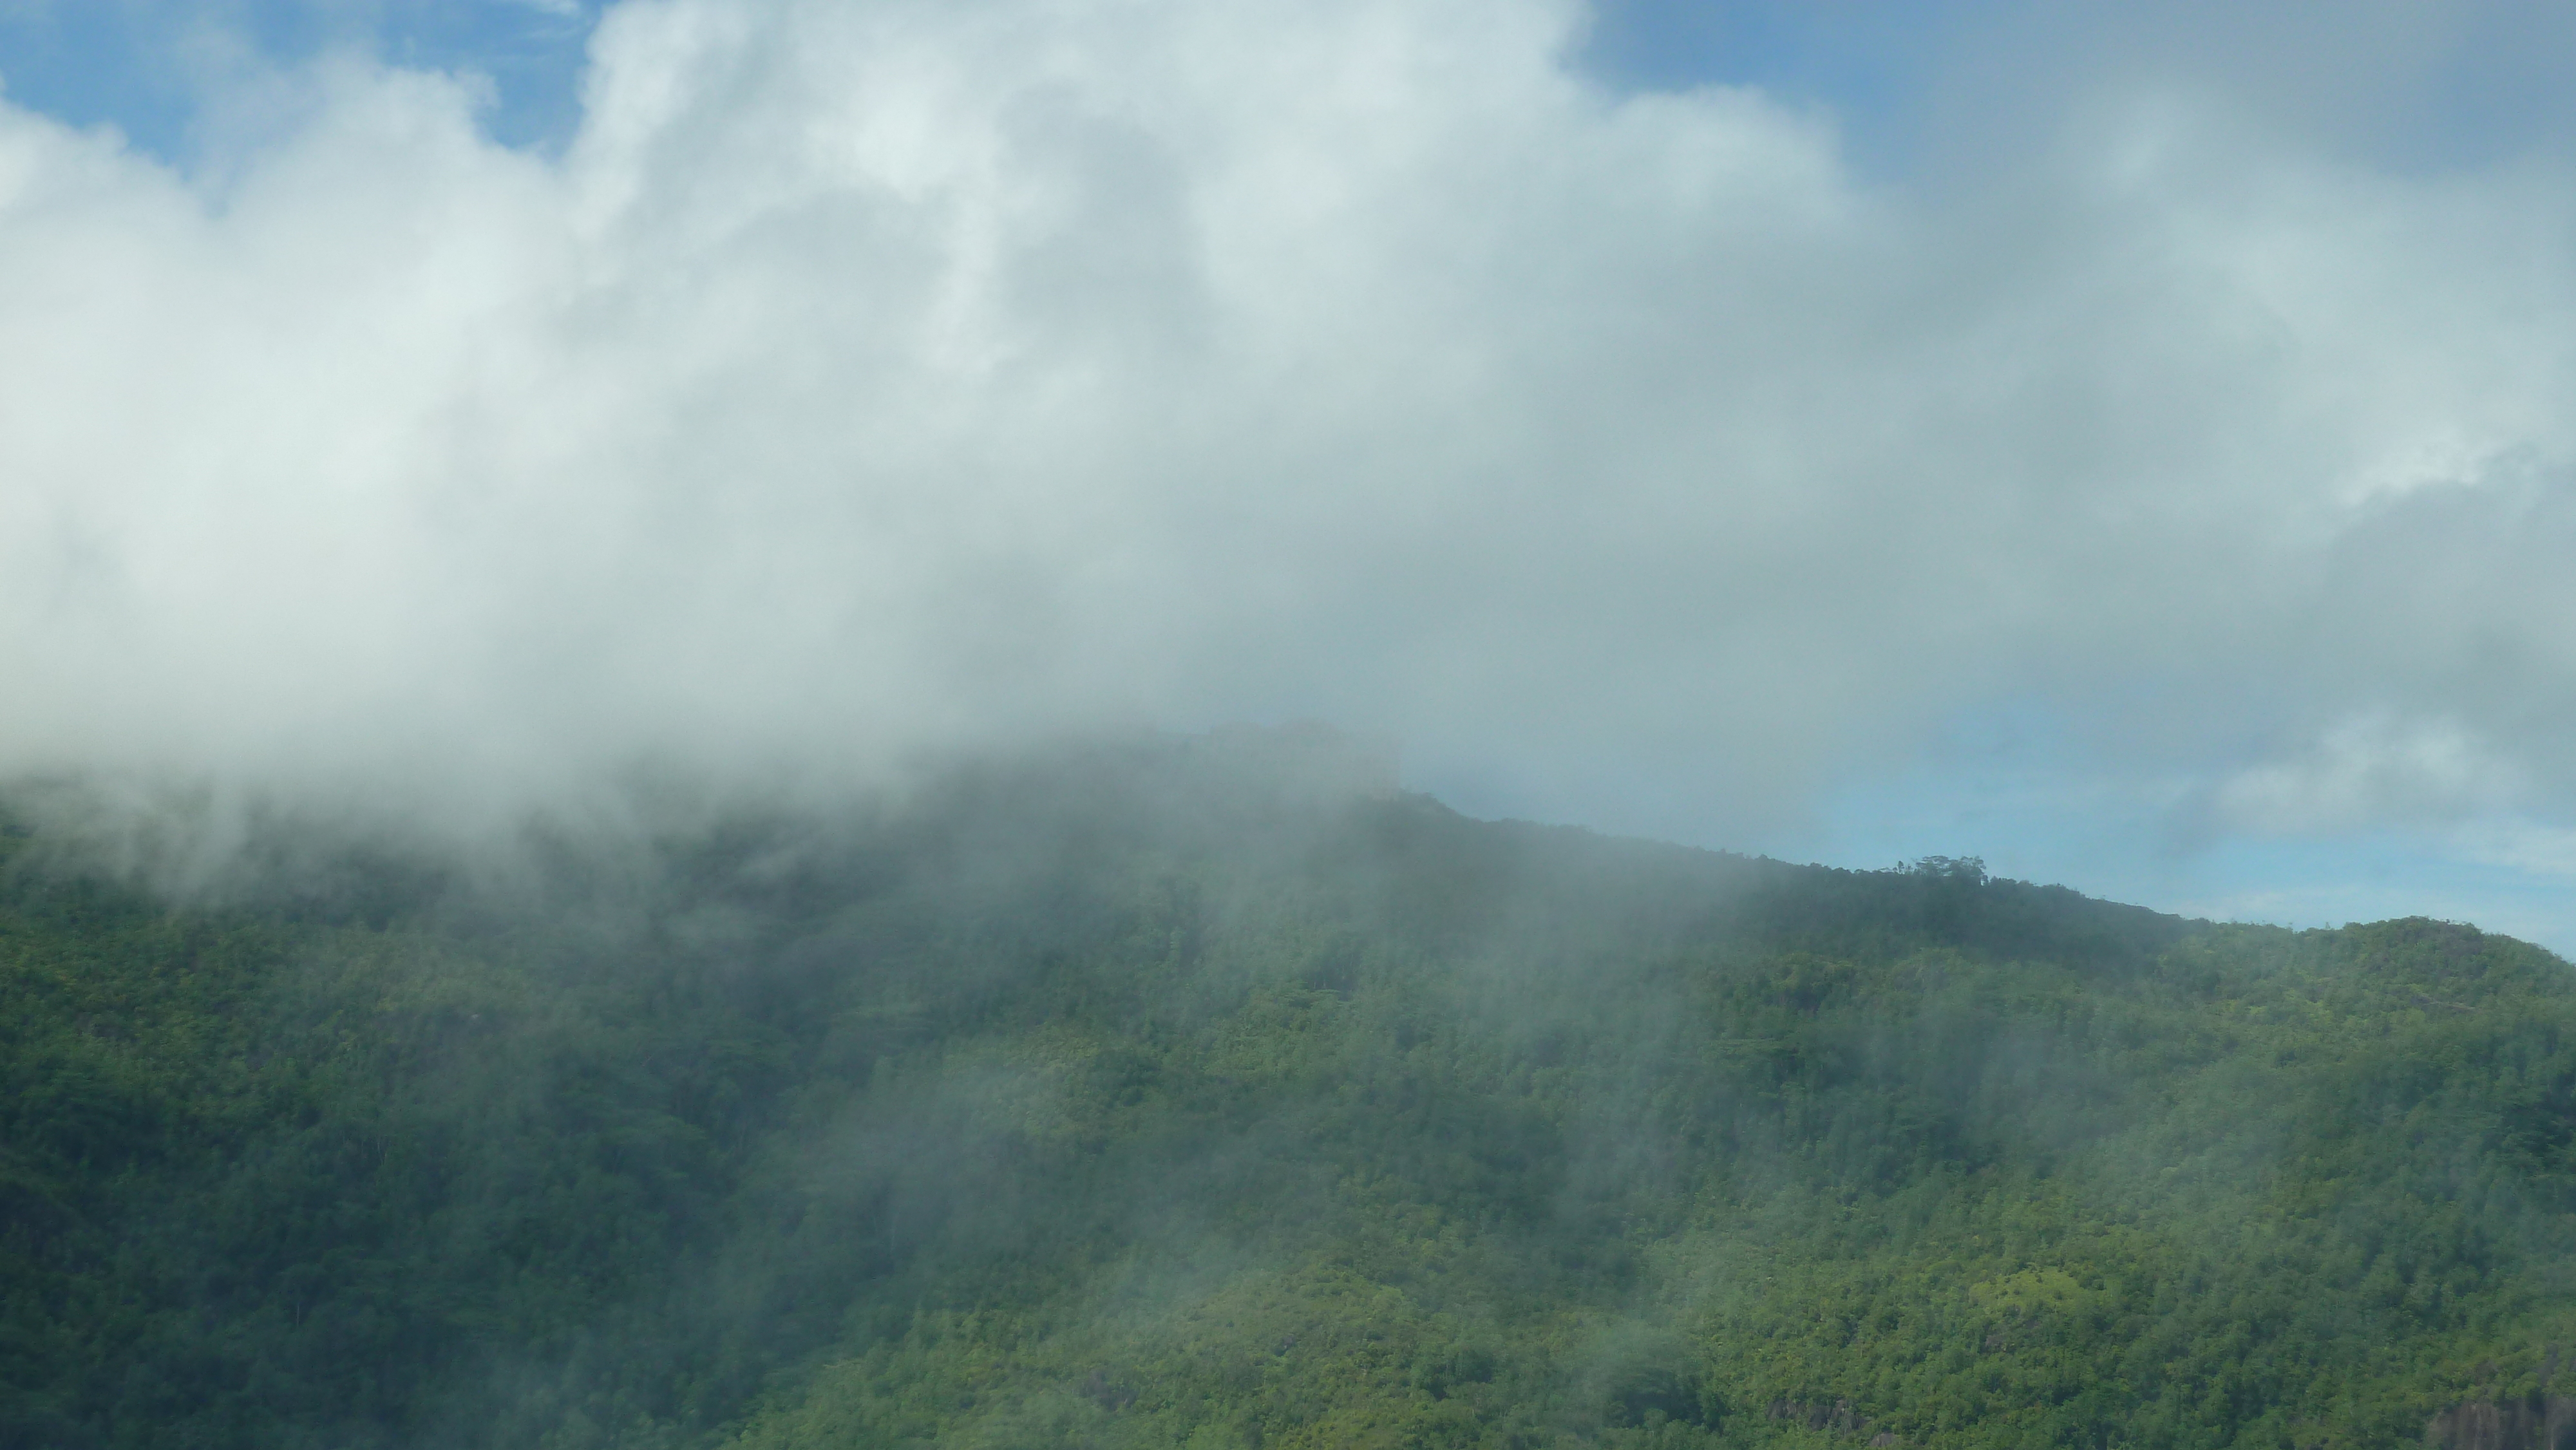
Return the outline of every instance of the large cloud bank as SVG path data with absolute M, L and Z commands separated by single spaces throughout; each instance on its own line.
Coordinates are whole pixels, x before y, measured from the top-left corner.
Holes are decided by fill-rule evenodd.
M 1097 0 L 765 5 L 637 0 L 599 26 L 579 135 L 554 159 L 490 144 L 473 81 L 341 61 L 277 82 L 228 163 L 180 176 L 117 142 L 0 107 L 0 765 L 518 790 L 647 756 L 850 770 L 1060 730 L 1315 715 L 1402 737 L 1418 764 L 1502 779 L 1536 808 L 1651 819 L 1633 782 L 1662 779 L 1716 830 L 1778 815 L 1852 762 L 1914 750 L 1965 712 L 2036 707 L 2112 771 L 2170 782 L 2195 830 L 2309 830 L 2563 805 L 2576 778 L 2576 231 L 2568 175 L 2538 164 L 2406 176 L 2315 156 L 2210 102 L 2141 85 L 2075 109 L 2025 164 L 1941 193 L 1856 176 L 1827 120 L 1746 90 L 1620 95 L 1567 64 L 1580 13 L 1538 0 L 1199 5 Z

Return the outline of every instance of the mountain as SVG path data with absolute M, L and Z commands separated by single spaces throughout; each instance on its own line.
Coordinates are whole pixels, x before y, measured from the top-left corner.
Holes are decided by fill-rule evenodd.
M 2555 1445 L 2576 1392 L 2576 980 L 2554 955 L 2461 925 L 2418 920 L 2308 932 L 2193 922 L 1988 875 L 1971 859 L 1850 872 L 1457 816 L 1324 736 L 1247 734 L 1067 749 L 829 808 L 645 801 L 612 827 L 547 824 L 478 851 L 278 817 L 255 821 L 226 871 L 186 886 L 108 867 L 80 819 L 25 796 L 0 835 L 0 1443 L 35 1446 L 2142 1446 Z

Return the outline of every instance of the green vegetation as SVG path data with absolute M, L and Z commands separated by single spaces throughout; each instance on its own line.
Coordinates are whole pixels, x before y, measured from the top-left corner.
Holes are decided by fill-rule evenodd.
M 2326 932 L 2204 926 L 1985 875 L 1972 860 L 1855 874 L 1461 818 L 1422 798 L 1300 790 L 1195 746 L 1173 744 L 958 776 L 897 810 L 740 815 L 616 843 L 532 838 L 503 867 L 307 846 L 304 868 L 183 907 L 87 872 L 22 821 L 0 847 L 0 1443 L 40 1446 L 2298 1446 L 2414 1443 L 2443 1406 L 2572 1387 L 2576 1346 L 2576 984 L 2555 956 L 2465 927 L 2415 920 Z

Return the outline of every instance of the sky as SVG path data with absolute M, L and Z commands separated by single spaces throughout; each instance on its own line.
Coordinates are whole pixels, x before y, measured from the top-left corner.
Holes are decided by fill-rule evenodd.
M 2576 45 L 2576 10 L 2541 4 L 1576 4 L 1566 0 L 882 0 L 468 0 L 0 0 L 0 766 L 506 814 L 648 760 L 775 778 L 867 777 L 925 757 L 1093 731 L 1320 719 L 1401 745 L 1407 781 L 1463 809 L 1860 867 L 1937 853 L 2170 911 L 2306 925 L 2428 914 L 2576 948 L 2576 99 L 2553 80 Z

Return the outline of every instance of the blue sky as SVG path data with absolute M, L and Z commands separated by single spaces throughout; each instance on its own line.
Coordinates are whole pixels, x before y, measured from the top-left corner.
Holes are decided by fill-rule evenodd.
M 2312 7 L 2191 3 L 2152 8 L 1946 0 L 1907 5 L 1612 0 L 1596 6 L 1580 61 L 1608 84 L 1677 90 L 1708 83 L 1755 85 L 1833 116 L 1856 157 L 1891 175 L 1923 166 L 1927 148 L 1969 139 L 1991 148 L 2022 107 L 2121 69 L 2187 55 L 2203 79 L 2258 97 L 2378 162 L 2410 166 L 2462 165 L 2566 143 L 2571 115 L 2561 64 L 2576 28 L 2547 3 L 2340 6 L 2330 17 Z M 215 83 L 206 53 L 217 38 L 273 63 L 296 64 L 332 48 L 359 50 L 398 65 L 479 72 L 495 83 L 489 130 L 512 146 L 558 146 L 579 122 L 579 80 L 602 0 L 9 0 L 0 6 L 0 59 L 15 101 L 80 125 L 115 124 L 147 151 L 184 159 L 200 106 Z M 1962 120 L 1982 111 L 1995 125 Z
M 0 0 L 0 77 L 16 113 L 75 128 L 8 132 L 25 185 L 0 205 L 0 247 L 28 281 L 0 298 L 0 336 L 125 339 L 78 369 L 22 343 L 55 411 L 0 417 L 0 502 L 44 591 L 0 598 L 0 656 L 61 706 L 0 744 L 6 762 L 290 776 L 326 756 L 348 777 L 475 775 L 497 799 L 618 750 L 806 760 L 855 731 L 883 756 L 1010 729 L 1320 716 L 1402 739 L 1414 781 L 1463 807 L 1864 866 L 1935 853 L 2172 909 L 2308 925 L 2421 912 L 2576 947 L 2576 752 L 2559 740 L 2576 673 L 2559 545 L 2576 537 L 2569 416 L 2571 11 L 2540 4 L 2215 5 L 1518 3 L 1479 16 L 1435 0 L 1210 18 L 1170 6 L 446 3 L 417 0 Z M 297 713 L 161 698 L 46 641 L 79 636 L 95 656 L 227 661 Z M 597 64 L 613 125 L 582 109 Z
M 2045 58 L 2082 76 L 2166 49 L 2219 53 L 2213 72 L 2239 89 L 2270 90 L 2355 148 L 2400 165 L 2457 165 L 2565 139 L 2572 108 L 2558 79 L 2569 27 L 2545 5 L 2427 5 L 2415 21 L 2392 21 L 2384 4 L 2307 16 L 2286 5 L 2169 5 L 2155 10 L 1963 0 L 1917 5 L 1820 5 L 1761 0 L 1724 3 L 1612 0 L 1596 8 L 1581 60 L 1604 81 L 1637 89 L 1750 84 L 1833 115 L 1856 156 L 1891 175 L 1924 165 L 1926 140 L 1945 131 L 1994 145 L 1994 127 L 1962 123 L 1969 110 L 2005 119 L 2046 87 L 2024 63 Z M 486 126 L 514 147 L 555 147 L 580 123 L 580 78 L 598 0 L 16 0 L 0 5 L 0 72 L 18 103 L 83 126 L 111 123 L 149 152 L 182 161 L 211 79 L 205 51 L 214 35 L 279 65 L 303 62 L 328 49 L 354 49 L 399 65 L 478 72 L 496 84 Z
M 77 125 L 116 125 L 139 147 L 178 163 L 192 156 L 201 110 L 237 57 L 291 67 L 332 49 L 356 50 L 403 66 L 476 71 L 492 79 L 496 98 L 486 120 L 496 138 L 521 147 L 558 144 L 578 122 L 578 82 L 596 5 L 531 3 L 527 0 L 394 0 L 390 3 L 341 3 L 337 0 L 247 0 L 243 3 L 191 3 L 187 0 L 14 0 L 0 6 L 0 68 L 12 100 Z

